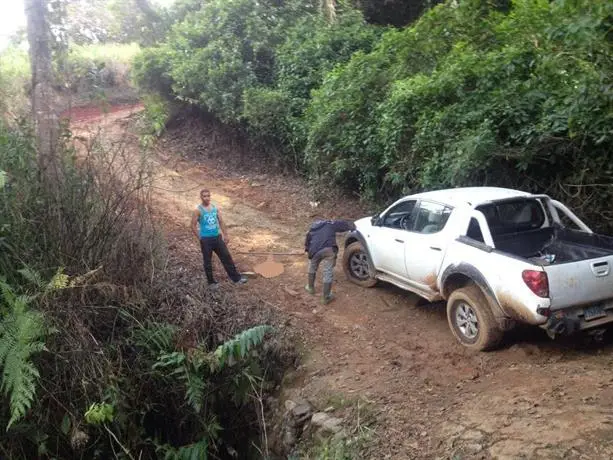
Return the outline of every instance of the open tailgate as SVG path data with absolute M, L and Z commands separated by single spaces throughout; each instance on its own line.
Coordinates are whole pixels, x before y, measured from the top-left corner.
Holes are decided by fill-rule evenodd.
M 592 259 L 543 267 L 548 277 L 552 311 L 569 307 L 598 302 L 608 299 L 613 299 L 613 255 Z

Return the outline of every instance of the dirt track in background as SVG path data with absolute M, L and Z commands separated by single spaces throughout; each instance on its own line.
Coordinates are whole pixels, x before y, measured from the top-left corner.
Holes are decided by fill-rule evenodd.
M 336 268 L 335 302 L 325 307 L 304 291 L 306 257 L 282 256 L 274 258 L 285 265 L 285 273 L 274 279 L 255 278 L 242 288 L 287 314 L 289 326 L 299 330 L 304 342 L 304 362 L 288 382 L 287 395 L 300 394 L 323 409 L 341 400 L 361 402 L 369 408 L 365 418 L 374 418 L 375 442 L 364 456 L 368 458 L 552 458 L 613 459 L 613 346 L 610 339 L 597 345 L 589 341 L 551 342 L 539 329 L 520 329 L 511 333 L 504 348 L 490 353 L 470 353 L 453 339 L 446 322 L 444 304 L 429 304 L 388 284 L 365 290 L 346 281 L 338 264 Z M 227 166 L 242 161 L 230 157 L 232 141 L 216 132 L 190 131 L 184 126 L 171 129 L 159 143 L 155 155 L 154 212 L 162 223 L 172 251 L 184 259 L 186 269 L 203 278 L 199 248 L 189 229 L 190 213 L 198 201 L 198 190 L 204 185 L 212 190 L 214 200 L 223 210 L 230 234 L 229 246 L 241 271 L 249 271 L 266 257 L 240 254 L 246 252 L 302 252 L 304 234 L 315 214 L 349 219 L 363 216 L 365 211 L 353 200 L 323 202 L 313 209 L 311 195 L 303 181 L 272 172 L 240 173 Z M 107 136 L 120 136 L 131 124 L 132 108 L 121 108 L 93 119 L 87 110 L 87 118 L 80 123 L 78 111 L 73 112 L 75 132 L 100 126 Z M 353 418 L 345 420 L 350 430 L 361 423 Z M 138 149 L 137 136 L 132 136 L 131 148 Z M 225 280 L 219 264 L 216 268 L 220 281 Z M 222 288 L 235 289 L 222 282 Z

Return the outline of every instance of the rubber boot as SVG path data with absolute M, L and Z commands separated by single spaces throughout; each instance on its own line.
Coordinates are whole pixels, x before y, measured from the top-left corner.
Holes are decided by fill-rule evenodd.
M 316 274 L 309 273 L 308 276 L 308 283 L 305 287 L 305 289 L 308 293 L 312 295 L 315 294 L 315 286 L 314 288 L 315 282 Z
M 325 305 L 330 303 L 334 298 L 333 294 L 331 293 L 332 287 L 332 283 L 324 283 L 323 286 L 323 304 Z

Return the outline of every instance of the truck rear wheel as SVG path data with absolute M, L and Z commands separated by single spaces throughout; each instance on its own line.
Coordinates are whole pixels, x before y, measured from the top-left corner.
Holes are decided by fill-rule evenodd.
M 343 270 L 348 280 L 360 286 L 369 288 L 375 286 L 377 281 L 370 272 L 368 261 L 368 256 L 365 250 L 362 246 L 360 242 L 356 241 L 346 247 L 343 254 Z
M 499 344 L 503 336 L 503 332 L 499 327 L 486 297 L 478 286 L 472 283 L 466 286 L 456 290 L 450 295 L 447 304 L 447 317 L 451 330 L 460 343 L 470 349 L 481 351 L 491 350 Z

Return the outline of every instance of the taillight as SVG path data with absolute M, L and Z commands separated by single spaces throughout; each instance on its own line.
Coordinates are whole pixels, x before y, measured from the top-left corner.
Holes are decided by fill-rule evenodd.
M 523 280 L 533 293 L 540 297 L 549 297 L 549 288 L 547 275 L 544 271 L 526 270 L 522 272 L 522 276 Z

